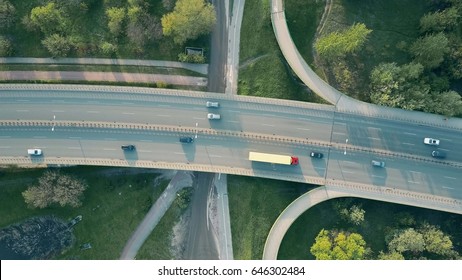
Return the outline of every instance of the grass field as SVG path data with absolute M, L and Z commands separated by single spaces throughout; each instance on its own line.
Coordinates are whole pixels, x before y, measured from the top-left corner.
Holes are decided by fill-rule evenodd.
M 315 33 L 323 12 L 325 1 L 313 0 L 297 1 L 299 0 L 285 0 L 284 5 L 286 14 L 287 24 L 290 31 L 292 39 L 297 47 L 298 50 L 307 63 L 311 65 L 313 61 L 312 53 Z
M 82 207 L 76 209 L 55 207 L 39 210 L 28 209 L 25 204 L 21 193 L 43 173 L 45 169 L 29 169 L 1 170 L 0 186 L 0 227 L 4 227 L 33 216 L 49 215 L 53 214 L 68 221 L 78 215 L 83 215 L 82 221 L 74 227 L 74 233 L 77 241 L 69 251 L 58 257 L 62 259 L 118 259 L 127 240 L 143 218 L 152 204 L 160 195 L 169 182 L 162 181 L 157 185 L 153 184 L 158 175 L 149 170 L 99 167 L 71 167 L 62 171 L 85 179 L 89 186 L 85 193 Z M 78 247 L 85 243 L 91 243 L 92 249 L 82 251 Z
M 307 92 L 305 87 L 301 85 L 297 79 L 291 75 L 291 70 L 285 63 L 285 61 L 280 51 L 273 32 L 270 15 L 270 5 L 268 0 L 257 0 L 253 1 L 246 1 L 245 6 L 241 30 L 240 51 L 240 65 L 238 87 L 238 93 L 241 95 L 246 95 L 287 99 L 306 101 L 312 101 L 317 100 Z
M 239 260 L 257 260 L 262 258 L 263 248 L 269 231 L 274 222 L 281 212 L 296 198 L 308 190 L 310 186 L 305 184 L 300 184 L 274 180 L 256 178 L 233 176 L 228 176 L 228 184 L 229 204 L 231 221 L 231 228 L 233 244 L 234 259 Z

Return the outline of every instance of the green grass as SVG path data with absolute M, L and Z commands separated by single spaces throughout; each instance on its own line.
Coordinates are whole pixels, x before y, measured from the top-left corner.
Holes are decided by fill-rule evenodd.
M 257 260 L 262 258 L 264 245 L 269 231 L 274 222 L 281 212 L 296 198 L 308 190 L 309 186 L 305 184 L 300 184 L 281 181 L 256 178 L 233 176 L 228 176 L 228 186 L 229 202 L 234 259 L 239 260 Z
M 268 0 L 256 0 L 254 1 L 246 1 L 245 6 L 241 30 L 240 49 L 240 62 L 241 66 L 239 71 L 238 94 L 256 96 L 307 101 L 315 102 L 316 98 L 306 90 L 306 89 L 292 73 L 280 51 L 273 32 L 270 15 L 270 6 Z
M 172 253 L 171 248 L 171 243 L 173 235 L 173 229 L 175 225 L 179 220 L 181 216 L 184 212 L 184 209 L 181 209 L 178 203 L 180 198 L 177 197 L 170 208 L 167 211 L 153 231 L 140 249 L 138 253 L 136 258 L 140 260 L 142 259 L 147 260 L 164 260 L 175 259 L 175 257 Z M 189 191 L 189 196 L 191 193 Z
M 298 1 L 296 0 L 285 0 L 284 2 L 287 24 L 291 34 L 292 39 L 297 47 L 298 50 L 308 64 L 312 64 L 313 60 L 312 53 L 313 49 L 314 37 L 324 9 L 325 1 L 313 0 Z
M 174 75 L 178 75 L 200 77 L 205 77 L 205 75 L 186 69 L 178 68 L 155 67 L 143 66 L 114 65 L 79 65 L 71 64 L 67 65 L 61 64 L 46 65 L 42 64 L 0 64 L 0 71 L 79 71 L 102 72 L 112 72 L 135 73 L 155 74 Z
M 309 251 L 314 242 L 315 238 L 321 229 L 343 229 L 352 232 L 360 233 L 363 237 L 367 245 L 372 251 L 373 259 L 377 256 L 380 251 L 386 251 L 385 235 L 389 229 L 396 227 L 396 218 L 399 213 L 409 213 L 413 215 L 418 225 L 423 221 L 427 221 L 431 224 L 440 226 L 442 231 L 450 235 L 455 249 L 460 254 L 462 250 L 462 235 L 460 228 L 462 225 L 462 215 L 448 213 L 390 203 L 361 199 L 355 199 L 355 204 L 361 204 L 365 212 L 365 222 L 360 226 L 353 226 L 345 222 L 338 217 L 333 209 L 333 200 L 316 205 L 300 216 L 292 225 L 284 238 L 279 251 L 278 259 L 312 260 L 314 258 Z
M 74 231 L 77 240 L 74 246 L 67 252 L 58 258 L 63 259 L 118 259 L 126 242 L 143 218 L 153 203 L 167 185 L 167 182 L 162 182 L 157 186 L 153 186 L 153 182 L 158 175 L 153 173 L 144 173 L 130 174 L 131 171 L 143 171 L 130 169 L 99 167 L 71 167 L 62 171 L 85 179 L 90 187 L 85 192 L 85 198 L 81 207 L 76 209 L 70 208 L 52 207 L 40 210 L 33 210 L 26 207 L 21 193 L 45 171 L 44 169 L 30 169 L 2 170 L 0 180 L 0 228 L 23 220 L 29 217 L 53 214 L 63 219 L 68 220 L 78 215 L 84 216 L 81 222 L 75 226 Z M 78 246 L 88 242 L 92 244 L 92 249 L 81 251 Z

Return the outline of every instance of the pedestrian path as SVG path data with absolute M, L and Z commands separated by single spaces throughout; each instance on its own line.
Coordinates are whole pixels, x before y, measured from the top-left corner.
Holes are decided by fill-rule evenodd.
M 152 74 L 137 73 L 117 72 L 102 72 L 80 71 L 0 71 L 0 81 L 38 81 L 36 80 L 45 81 L 93 81 L 104 82 L 102 81 L 113 82 L 140 83 L 165 83 L 169 85 L 200 86 L 207 86 L 207 78 L 203 77 L 199 77 L 176 75 Z
M 0 57 L 0 64 L 70 64 L 93 65 L 114 65 L 137 66 L 162 67 L 169 68 L 178 68 L 187 69 L 204 75 L 208 75 L 208 64 L 200 64 L 186 63 L 173 61 L 151 60 L 123 59 L 97 58 L 43 58 L 21 57 Z

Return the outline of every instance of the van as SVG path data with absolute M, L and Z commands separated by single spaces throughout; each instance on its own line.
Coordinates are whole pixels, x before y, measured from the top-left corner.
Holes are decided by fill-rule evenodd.
M 195 140 L 191 137 L 180 137 L 179 141 L 182 143 L 191 143 Z

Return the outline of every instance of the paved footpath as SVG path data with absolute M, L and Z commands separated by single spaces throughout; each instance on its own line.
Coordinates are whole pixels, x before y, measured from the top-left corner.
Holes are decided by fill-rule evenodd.
M 138 66 L 160 67 L 173 68 L 181 68 L 190 70 L 204 75 L 208 75 L 208 64 L 199 64 L 187 63 L 172 61 L 150 60 L 124 59 L 93 58 L 42 58 L 20 57 L 0 57 L 0 64 L 71 64 L 94 65 L 115 65 Z
M 162 82 L 174 85 L 199 86 L 207 86 L 207 78 L 203 77 L 199 77 L 176 75 L 150 74 L 138 73 L 116 72 L 65 71 L 0 71 L 0 80 L 4 81 L 9 80 L 17 81 L 22 80 L 43 80 L 48 81 L 52 80 L 54 81 L 58 80 L 69 81 L 101 81 L 118 82 L 141 83 L 149 83 Z

